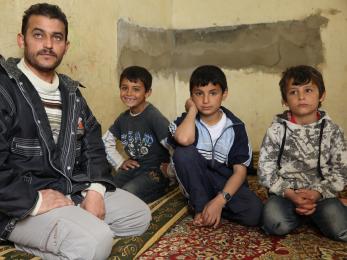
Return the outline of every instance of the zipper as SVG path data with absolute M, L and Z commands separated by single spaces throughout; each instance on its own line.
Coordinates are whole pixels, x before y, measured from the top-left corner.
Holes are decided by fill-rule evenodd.
M 39 130 L 39 133 L 41 137 L 44 142 L 48 152 L 49 162 L 52 168 L 56 170 L 58 172 L 63 176 L 64 176 L 68 183 L 68 194 L 72 193 L 72 182 L 68 176 L 64 174 L 64 172 L 56 168 L 52 162 L 50 149 L 49 151 L 48 147 L 47 140 L 43 137 L 42 130 L 39 124 L 40 120 L 37 117 L 35 113 L 33 113 L 33 115 L 35 123 Z M 6 67 L 1 64 L 0 64 L 6 72 L 9 78 L 14 80 L 20 89 L 23 96 L 29 105 L 33 112 L 34 112 L 33 106 L 24 93 L 23 84 L 22 82 L 18 82 L 18 80 L 14 77 L 9 72 Z M 102 179 L 98 180 L 94 180 L 92 181 L 95 182 L 99 181 L 108 183 L 114 186 L 113 182 L 106 179 Z
M 72 189 L 72 183 L 70 179 L 60 170 L 56 168 L 52 162 L 51 153 L 49 148 L 48 147 L 47 140 L 44 138 L 40 124 L 40 120 L 38 119 L 34 109 L 31 103 L 28 99 L 24 93 L 23 84 L 22 82 L 18 82 L 18 80 L 12 76 L 11 75 L 7 70 L 8 69 L 4 68 L 8 75 L 10 79 L 16 80 L 15 81 L 21 92 L 23 96 L 29 105 L 33 113 L 34 120 L 37 127 L 38 127 L 40 136 L 44 142 L 48 152 L 49 162 L 52 168 L 56 170 L 58 172 L 65 177 L 69 184 L 67 188 L 68 189 L 68 193 L 71 193 Z
M 228 127 L 224 128 L 220 135 L 216 140 L 215 144 L 213 144 L 212 139 L 210 132 L 209 132 L 207 127 L 203 124 L 199 122 L 201 126 L 202 125 L 205 128 L 210 138 L 210 142 L 212 146 L 212 151 L 211 166 L 214 167 L 215 163 L 215 148 L 217 143 L 225 132 L 227 130 L 230 128 L 231 128 L 235 125 L 229 125 Z M 227 161 L 228 159 L 228 154 L 226 157 Z

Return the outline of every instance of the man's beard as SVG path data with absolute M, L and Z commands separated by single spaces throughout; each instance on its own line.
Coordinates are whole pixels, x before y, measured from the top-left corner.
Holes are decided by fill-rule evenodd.
M 57 55 L 57 54 L 50 50 L 44 49 L 41 50 L 37 52 L 38 53 L 32 54 L 28 53 L 25 49 L 24 54 L 24 56 L 27 63 L 38 71 L 40 71 L 46 73 L 53 72 L 60 64 L 62 60 L 63 56 L 59 58 Z M 41 65 L 36 58 L 37 57 L 43 54 L 48 54 L 54 56 L 56 59 L 54 63 L 48 66 L 46 65 Z

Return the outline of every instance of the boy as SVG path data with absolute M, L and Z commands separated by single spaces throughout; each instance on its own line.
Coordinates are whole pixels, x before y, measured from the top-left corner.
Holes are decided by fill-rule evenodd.
M 267 131 L 260 151 L 259 170 L 260 183 L 269 189 L 270 196 L 264 208 L 263 219 L 263 228 L 268 234 L 285 235 L 292 231 L 308 218 L 328 237 L 337 240 L 347 241 L 347 208 L 336 198 L 336 194 L 344 188 L 347 171 L 347 149 L 342 129 L 334 124 L 325 112 L 318 110 L 325 97 L 325 87 L 321 73 L 310 66 L 298 66 L 287 69 L 279 83 L 283 102 L 290 109 L 282 114 L 275 117 L 271 127 Z
M 244 125 L 235 115 L 220 105 L 227 96 L 227 84 L 225 75 L 220 68 L 210 65 L 206 65 L 197 68 L 192 74 L 190 80 L 190 97 L 186 102 L 186 112 L 172 123 L 169 128 L 171 135 L 167 140 L 175 149 L 173 160 L 179 182 L 184 190 L 195 213 L 193 224 L 200 226 L 212 226 L 216 228 L 220 222 L 221 216 L 245 225 L 254 226 L 259 223 L 262 207 L 262 203 L 258 197 L 248 189 L 246 182 L 247 169 L 251 160 L 251 151 Z
M 152 76 L 144 67 L 132 66 L 125 69 L 120 76 L 120 99 L 129 109 L 121 114 L 103 137 L 108 160 L 117 171 L 114 181 L 117 186 L 134 194 L 147 203 L 154 201 L 166 193 L 169 181 L 160 170 L 161 165 L 169 163 L 169 155 L 164 146 L 169 122 L 154 106 L 146 101 L 151 93 Z M 129 159 L 124 159 L 116 149 L 116 139 L 120 140 Z

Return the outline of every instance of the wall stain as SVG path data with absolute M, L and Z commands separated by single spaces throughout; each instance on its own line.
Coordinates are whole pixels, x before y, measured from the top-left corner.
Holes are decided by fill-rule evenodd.
M 223 68 L 232 70 L 251 69 L 268 73 L 278 73 L 290 66 L 301 64 L 316 66 L 324 62 L 324 50 L 320 32 L 330 21 L 319 13 L 307 17 L 301 20 L 279 21 L 280 22 L 232 26 L 219 26 L 215 27 L 179 30 L 143 27 L 129 23 L 121 19 L 118 22 L 117 34 L 118 58 L 118 72 L 126 67 L 134 64 L 146 67 L 151 71 L 168 77 L 176 73 L 180 80 L 188 81 L 191 71 L 196 67 L 203 64 L 215 64 Z

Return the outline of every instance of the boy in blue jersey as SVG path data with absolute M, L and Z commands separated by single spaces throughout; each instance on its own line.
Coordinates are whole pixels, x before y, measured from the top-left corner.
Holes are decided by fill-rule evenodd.
M 190 79 L 190 97 L 186 102 L 185 107 L 187 112 L 170 124 L 168 142 L 175 149 L 173 160 L 178 179 L 195 213 L 193 224 L 200 226 L 210 226 L 217 227 L 222 217 L 232 220 L 244 225 L 254 226 L 259 224 L 263 205 L 259 198 L 249 190 L 246 180 L 247 168 L 250 164 L 252 152 L 243 122 L 227 109 L 221 106 L 222 101 L 227 97 L 228 92 L 226 78 L 221 69 L 211 65 L 204 65 L 195 70 Z

